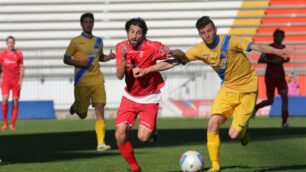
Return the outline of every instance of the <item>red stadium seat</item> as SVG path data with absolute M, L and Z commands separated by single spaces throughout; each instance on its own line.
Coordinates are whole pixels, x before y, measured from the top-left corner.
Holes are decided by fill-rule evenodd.
M 305 0 L 271 0 L 270 3 L 271 6 L 282 5 L 292 5 L 305 4 Z
M 264 17 L 262 20 L 262 24 L 267 24 L 278 23 L 276 24 L 285 23 L 306 23 L 306 17 L 295 17 L 297 18 L 291 17 L 293 18 L 289 17 L 284 17 L 274 18 L 268 17 Z

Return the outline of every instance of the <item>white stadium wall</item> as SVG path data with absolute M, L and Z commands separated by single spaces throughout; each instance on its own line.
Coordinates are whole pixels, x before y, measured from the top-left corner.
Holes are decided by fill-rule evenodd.
M 221 81 L 214 72 L 204 72 L 193 75 L 180 77 L 163 74 L 166 82 L 166 86 L 162 89 L 163 97 L 162 101 L 164 102 L 170 99 L 213 99 L 219 87 Z M 71 79 L 52 79 L 48 78 L 42 79 L 29 79 L 25 78 L 24 82 L 23 82 L 21 91 L 20 100 L 53 100 L 56 109 L 60 110 L 64 109 L 68 109 L 74 99 L 73 88 L 73 83 Z M 105 84 L 107 95 L 107 108 L 115 108 L 119 105 L 124 87 L 124 81 L 120 81 L 113 77 L 105 77 Z M 194 77 L 194 79 L 192 80 L 189 79 Z
M 5 48 L 5 39 L 9 34 L 17 38 L 16 47 L 22 50 L 24 55 L 25 75 L 21 93 L 21 100 L 54 100 L 55 108 L 59 110 L 68 109 L 73 100 L 73 84 L 72 80 L 73 68 L 63 64 L 62 58 L 71 38 L 80 34 L 81 30 L 79 22 L 80 15 L 85 12 L 93 12 L 95 16 L 95 22 L 94 35 L 102 37 L 104 42 L 104 53 L 108 53 L 110 49 L 114 49 L 117 42 L 126 39 L 126 34 L 124 30 L 124 25 L 126 20 L 133 17 L 141 17 L 145 19 L 149 28 L 147 38 L 162 42 L 172 48 L 178 48 L 184 50 L 200 42 L 195 25 L 196 19 L 207 14 L 213 18 L 220 34 L 228 34 L 241 5 L 242 0 L 224 1 L 207 1 L 193 0 L 189 1 L 175 0 L 162 1 L 158 0 L 110 0 L 106 1 L 94 0 L 83 1 L 79 0 L 49 0 L 45 1 L 35 0 L 17 0 L 13 1 L 5 0 L 0 0 L 1 9 L 0 20 L 0 49 Z M 182 100 L 187 99 L 213 99 L 221 82 L 217 75 L 206 65 L 199 62 L 175 68 L 169 71 L 162 72 L 167 84 L 163 89 L 163 103 L 162 107 L 166 115 L 179 114 L 176 108 L 172 108 L 167 100 L 176 99 Z M 122 94 L 124 83 L 115 78 L 115 61 L 100 64 L 105 74 L 105 83 L 107 94 L 107 108 L 114 108 L 118 107 Z

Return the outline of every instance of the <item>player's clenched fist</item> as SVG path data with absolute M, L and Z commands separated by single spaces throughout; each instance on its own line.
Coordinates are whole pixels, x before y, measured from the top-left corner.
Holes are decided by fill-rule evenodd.
M 144 76 L 147 72 L 146 71 L 144 68 L 139 68 L 137 67 L 132 69 L 133 73 L 133 76 L 136 78 Z

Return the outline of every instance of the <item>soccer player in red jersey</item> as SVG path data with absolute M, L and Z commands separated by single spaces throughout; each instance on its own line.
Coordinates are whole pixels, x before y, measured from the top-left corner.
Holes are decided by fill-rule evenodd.
M 10 124 L 10 130 L 14 131 L 16 130 L 15 125 L 17 119 L 18 111 L 18 103 L 20 92 L 23 75 L 23 56 L 21 51 L 16 49 L 15 48 L 15 38 L 11 36 L 10 36 L 6 38 L 7 49 L 5 50 L 0 51 L 0 62 L 2 70 L 1 83 L 3 101 L 2 102 L 2 111 L 3 121 L 1 129 L 4 131 L 7 129 L 8 123 L 7 112 L 8 114 L 8 99 L 10 90 L 12 90 L 13 98 L 13 106 L 11 119 Z
M 135 122 L 138 115 L 140 115 L 138 133 L 138 137 L 141 142 L 145 142 L 149 140 L 151 135 L 155 131 L 155 126 L 161 93 L 160 89 L 164 86 L 164 80 L 159 72 L 153 72 L 142 77 L 136 78 L 133 75 L 133 68 L 139 67 L 144 68 L 155 65 L 157 60 L 162 60 L 167 59 L 167 54 L 168 48 L 160 43 L 146 39 L 147 27 L 145 21 L 140 18 L 132 18 L 126 22 L 125 27 L 128 39 L 121 42 L 116 45 L 116 56 L 117 78 L 121 80 L 121 79 L 125 78 L 126 85 L 116 119 L 116 128 L 115 135 L 118 147 L 122 155 L 128 163 L 130 167 L 129 172 L 139 172 L 141 169 L 134 155 L 132 144 L 128 138 L 128 134 Z
M 264 106 L 273 105 L 274 93 L 276 87 L 280 95 L 282 100 L 282 127 L 287 129 L 288 125 L 287 121 L 288 119 L 288 88 L 287 83 L 285 77 L 285 73 L 284 69 L 283 64 L 289 62 L 290 60 L 289 58 L 285 60 L 285 59 L 279 56 L 272 54 L 262 54 L 258 62 L 261 63 L 266 63 L 267 65 L 265 76 L 265 77 L 267 100 L 264 100 L 255 106 L 254 116 L 256 112 L 256 111 Z M 285 32 L 281 30 L 277 29 L 276 31 L 275 29 L 273 36 L 274 40 L 275 41 L 269 45 L 271 46 L 278 49 L 284 49 L 286 46 L 282 44 L 283 41 L 285 36 Z

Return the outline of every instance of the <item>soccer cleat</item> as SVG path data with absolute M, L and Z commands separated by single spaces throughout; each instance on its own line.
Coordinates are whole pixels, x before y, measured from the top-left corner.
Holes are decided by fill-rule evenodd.
M 111 146 L 107 145 L 104 143 L 100 144 L 97 146 L 97 151 L 102 152 L 103 152 L 107 151 L 111 149 Z
M 71 106 L 69 110 L 70 114 L 72 115 L 76 113 L 76 108 L 75 101 Z
M 141 172 L 141 168 L 137 170 L 128 169 L 128 172 Z
M 7 123 L 3 123 L 1 129 L 4 133 L 5 132 L 7 128 Z
M 156 132 L 152 134 L 149 140 L 149 142 L 153 144 L 157 142 L 158 133 Z
M 220 172 L 221 170 L 213 168 L 212 166 L 211 168 L 206 171 L 209 172 Z
M 10 124 L 10 130 L 12 131 L 16 131 L 16 128 L 14 124 Z
M 282 124 L 281 128 L 290 128 L 290 125 L 287 123 L 283 123 L 285 124 Z
M 250 135 L 248 131 L 246 131 L 245 136 L 241 138 L 241 140 L 240 141 L 242 146 L 246 146 L 249 142 L 250 138 Z

